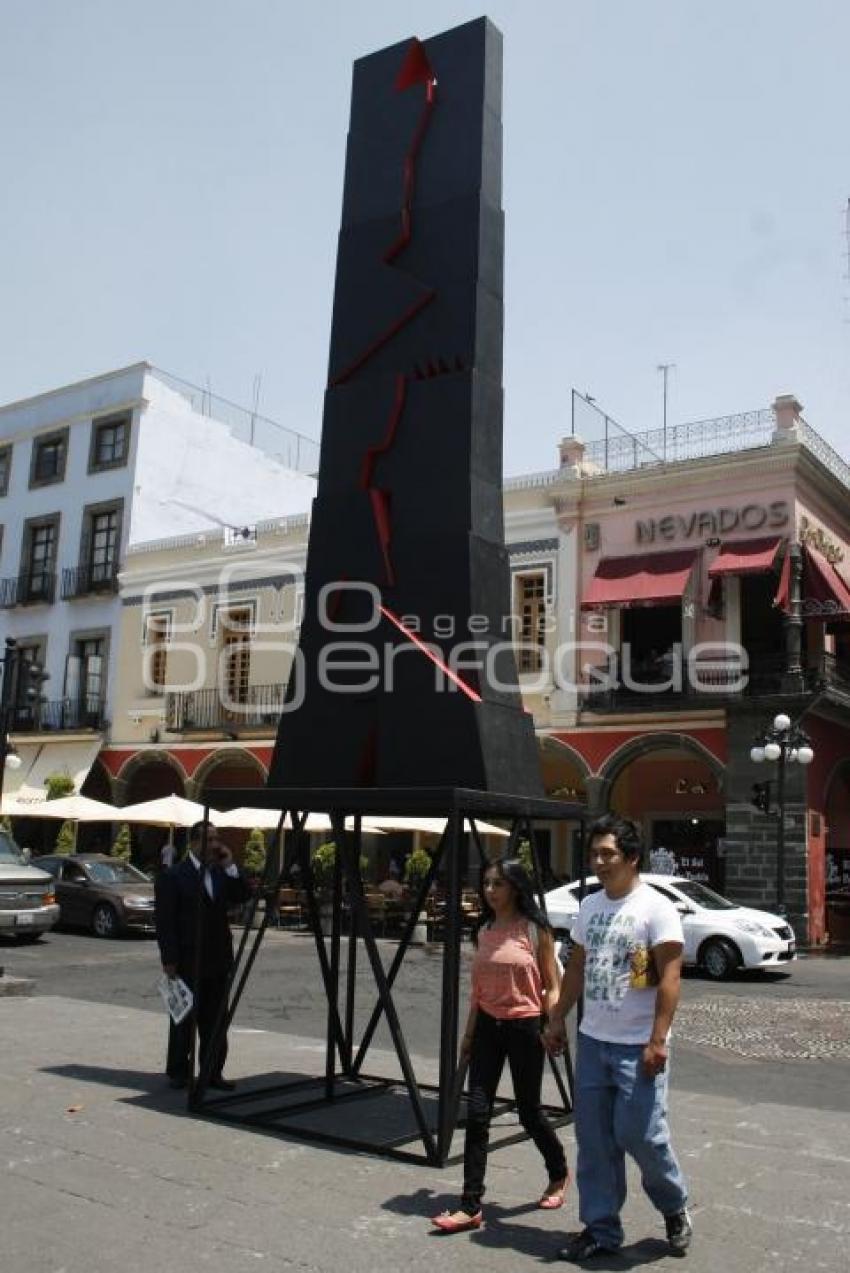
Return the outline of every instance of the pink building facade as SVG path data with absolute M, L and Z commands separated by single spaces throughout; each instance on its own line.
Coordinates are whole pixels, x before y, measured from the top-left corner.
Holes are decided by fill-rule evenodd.
M 850 873 L 850 469 L 804 421 L 797 400 L 786 395 L 760 416 L 753 436 L 724 437 L 720 429 L 703 439 L 702 454 L 666 457 L 626 435 L 587 447 L 574 437 L 563 442 L 561 478 L 554 493 L 560 531 L 576 545 L 575 607 L 563 630 L 555 676 L 574 688 L 573 701 L 547 731 L 550 755 L 559 748 L 560 775 L 584 792 L 593 813 L 614 809 L 641 821 L 652 854 L 674 854 L 679 869 L 715 885 L 742 903 L 769 908 L 781 900 L 799 939 L 816 944 L 828 939 L 826 893 Z M 816 756 L 811 764 L 783 765 L 782 822 L 779 826 L 777 764 L 753 762 L 751 749 L 780 712 L 807 733 Z M 672 430 L 670 439 L 681 449 L 701 449 Z

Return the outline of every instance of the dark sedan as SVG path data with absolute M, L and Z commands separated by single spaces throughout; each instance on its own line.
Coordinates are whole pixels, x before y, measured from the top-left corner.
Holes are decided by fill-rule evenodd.
M 131 865 L 119 859 L 105 855 L 85 853 L 71 856 L 50 855 L 37 858 L 33 864 L 50 873 L 56 881 L 56 899 L 60 907 L 60 923 L 89 928 L 97 936 L 107 938 L 127 931 L 154 932 L 154 888 L 148 877 Z

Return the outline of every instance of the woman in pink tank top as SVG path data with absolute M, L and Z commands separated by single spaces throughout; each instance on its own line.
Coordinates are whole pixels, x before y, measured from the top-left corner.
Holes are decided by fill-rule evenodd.
M 483 1217 L 481 1208 L 492 1108 L 506 1058 L 509 1063 L 520 1122 L 543 1156 L 549 1181 L 537 1205 L 548 1210 L 562 1205 L 569 1178 L 564 1150 L 540 1105 L 545 1054 L 540 1036 L 547 1003 L 558 1002 L 559 979 L 551 928 L 533 896 L 528 875 L 516 859 L 490 864 L 483 874 L 481 919 L 473 939 L 477 948 L 473 963 L 470 1011 L 461 1047 L 462 1056 L 469 1059 L 469 1088 L 464 1157 L 464 1184 L 460 1209 L 434 1217 L 433 1223 L 446 1233 L 479 1228 Z

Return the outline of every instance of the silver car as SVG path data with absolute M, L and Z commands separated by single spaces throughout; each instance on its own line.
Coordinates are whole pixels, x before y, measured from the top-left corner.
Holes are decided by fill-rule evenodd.
M 56 924 L 59 917 L 59 907 L 56 902 L 54 881 L 49 874 L 28 864 L 22 852 L 9 832 L 0 829 L 0 934 L 12 937 L 19 941 L 33 941 Z

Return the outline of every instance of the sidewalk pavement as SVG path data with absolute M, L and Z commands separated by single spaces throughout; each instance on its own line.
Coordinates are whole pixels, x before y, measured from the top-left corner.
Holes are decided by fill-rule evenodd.
M 554 1258 L 566 1232 L 579 1229 L 575 1189 L 560 1212 L 539 1212 L 533 1205 L 545 1182 L 540 1160 L 530 1142 L 497 1150 L 490 1158 L 484 1228 L 474 1235 L 432 1234 L 427 1218 L 458 1198 L 461 1167 L 441 1170 L 279 1138 L 186 1115 L 184 1094 L 169 1091 L 161 1074 L 165 1036 L 164 1020 L 148 1011 L 48 997 L 0 999 L 0 1134 L 5 1165 L 0 1228 L 2 1267 L 21 1273 L 115 1273 L 115 1269 L 231 1273 L 251 1268 L 356 1273 L 430 1273 L 436 1260 L 445 1273 L 529 1269 L 544 1263 L 568 1269 Z M 672 1104 L 673 1138 L 691 1184 L 696 1237 L 684 1267 L 691 1273 L 779 1273 L 797 1270 L 843 1273 L 850 1248 L 850 1118 L 832 1112 L 738 1102 L 732 1095 L 677 1093 L 674 1073 Z M 325 1047 L 321 1040 L 237 1029 L 232 1034 L 229 1074 L 236 1078 L 278 1070 L 321 1074 Z M 628 1244 L 621 1255 L 592 1262 L 596 1269 L 615 1270 L 651 1265 L 660 1272 L 683 1263 L 667 1254 L 662 1222 L 648 1203 L 631 1168 L 625 1218 Z M 369 1071 L 395 1074 L 396 1065 L 375 1054 Z M 571 1165 L 576 1161 L 572 1131 L 563 1130 Z

